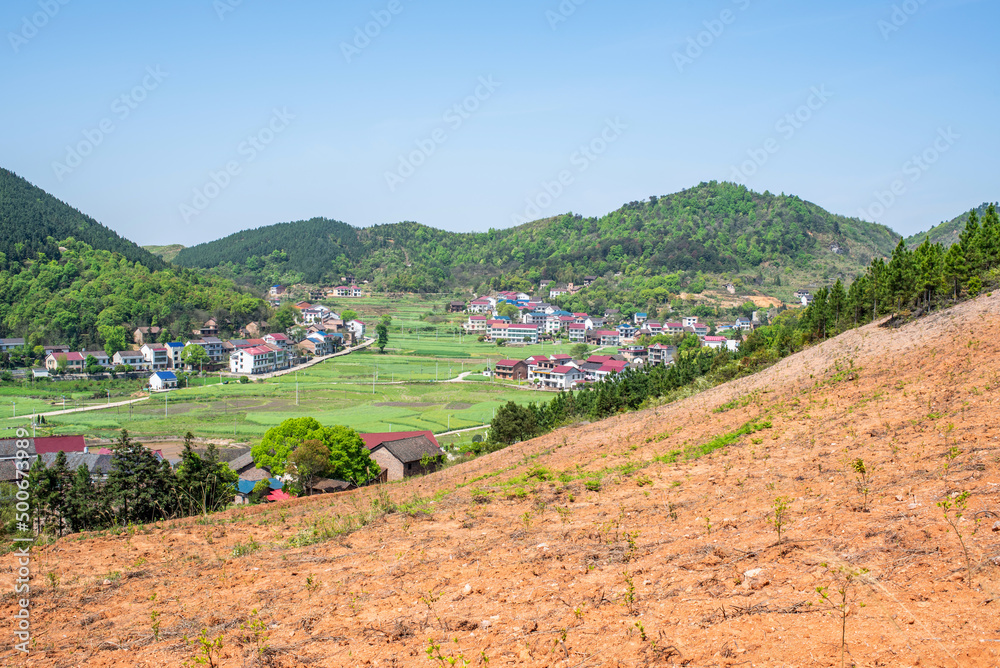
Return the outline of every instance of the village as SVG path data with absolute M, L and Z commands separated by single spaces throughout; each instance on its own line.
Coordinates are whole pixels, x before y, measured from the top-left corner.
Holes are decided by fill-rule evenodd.
M 0 354 L 21 352 L 22 359 L 30 358 L 33 351 L 40 364 L 11 371 L 13 378 L 47 379 L 97 377 L 120 373 L 130 378 L 148 377 L 150 390 L 159 391 L 179 387 L 178 371 L 221 372 L 231 376 L 251 377 L 290 370 L 318 358 L 325 358 L 365 342 L 369 327 L 359 318 L 343 319 L 341 315 L 318 301 L 338 299 L 361 299 L 367 293 L 355 284 L 309 290 L 310 301 L 288 302 L 289 290 L 279 285 L 271 286 L 265 296 L 275 309 L 289 303 L 295 314 L 295 325 L 284 331 L 267 332 L 267 323 L 250 323 L 240 329 L 241 338 L 220 338 L 220 322 L 209 318 L 185 340 L 163 341 L 163 330 L 156 326 L 137 327 L 132 333 L 132 346 L 109 355 L 104 349 L 73 351 L 68 345 L 49 345 L 30 352 L 24 338 L 0 339 Z M 697 336 L 698 345 L 735 351 L 744 334 L 767 322 L 769 314 L 755 311 L 750 316 L 712 325 L 700 322 L 698 316 L 679 317 L 675 322 L 657 322 L 641 311 L 624 318 L 616 309 L 609 309 L 600 315 L 562 310 L 557 306 L 523 292 L 501 291 L 466 302 L 452 301 L 445 305 L 446 312 L 468 314 L 461 331 L 485 343 L 515 346 L 561 341 L 605 348 L 621 346 L 620 359 L 634 365 L 668 363 L 673 354 L 663 340 L 642 346 L 655 337 Z M 587 373 L 582 380 L 562 369 L 557 373 L 535 373 L 529 360 L 524 360 L 526 368 L 507 372 L 498 368 L 498 376 L 513 380 L 527 380 L 547 388 L 566 388 L 601 377 Z M 578 292 L 596 278 L 587 276 L 583 286 L 554 286 L 543 280 L 539 290 L 547 290 L 550 298 Z M 804 289 L 794 294 L 803 307 L 812 302 L 812 295 Z

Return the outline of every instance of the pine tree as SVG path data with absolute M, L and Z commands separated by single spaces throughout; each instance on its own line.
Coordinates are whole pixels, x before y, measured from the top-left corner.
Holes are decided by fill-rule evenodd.
M 833 329 L 839 332 L 840 328 L 840 320 L 847 303 L 847 297 L 841 280 L 838 278 L 830 292 L 829 304 L 830 308 L 830 314 L 833 320 Z
M 979 222 L 978 215 L 975 210 L 971 210 L 965 228 L 960 236 L 959 243 L 966 261 L 970 278 L 979 272 L 981 261 L 981 251 L 977 239 L 980 227 Z
M 962 286 L 968 275 L 968 267 L 963 249 L 961 243 L 956 243 L 949 248 L 944 259 L 944 268 L 943 272 L 945 280 L 953 290 L 954 299 L 957 300 L 962 290 Z
M 86 465 L 81 465 L 74 474 L 67 495 L 67 516 L 72 531 L 79 532 L 94 529 L 101 525 L 99 517 L 99 508 L 104 505 L 99 502 L 98 488 L 93 483 L 89 469 Z
M 994 204 L 990 204 L 983 216 L 981 226 L 975 238 L 980 254 L 980 272 L 984 273 L 1000 265 L 1000 219 Z
M 119 438 L 113 447 L 114 454 L 107 484 L 110 498 L 114 506 L 116 519 L 120 524 L 143 523 L 172 516 L 176 509 L 175 494 L 175 478 L 167 461 L 160 462 L 146 447 L 130 438 L 127 431 L 123 429 Z
M 908 304 L 914 291 L 915 284 L 912 252 L 908 250 L 902 238 L 894 251 L 888 267 L 888 290 L 894 311 L 899 311 L 904 305 Z

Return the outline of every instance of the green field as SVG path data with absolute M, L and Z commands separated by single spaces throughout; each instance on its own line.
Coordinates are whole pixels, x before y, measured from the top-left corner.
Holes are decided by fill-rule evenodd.
M 195 382 L 202 386 L 171 391 L 135 405 L 47 418 L 43 433 L 70 434 L 110 438 L 124 427 L 138 437 L 180 437 L 189 431 L 198 436 L 250 442 L 260 438 L 267 429 L 291 417 L 312 416 L 324 424 L 341 424 L 366 432 L 431 430 L 436 433 L 488 424 L 496 408 L 508 401 L 520 403 L 549 400 L 551 394 L 496 383 L 480 375 L 486 365 L 508 356 L 519 357 L 569 351 L 570 345 L 546 345 L 503 348 L 454 335 L 452 323 L 427 323 L 416 318 L 427 310 L 411 309 L 413 320 L 394 322 L 385 356 L 371 349 L 336 358 L 304 370 L 264 381 L 243 384 L 213 376 Z M 5 400 L 17 402 L 18 420 L 3 420 L 8 428 L 31 423 L 22 415 L 62 409 L 62 393 L 67 395 L 67 407 L 106 403 L 108 398 L 96 398 L 93 391 L 67 394 L 59 381 L 40 385 L 5 386 L 0 392 L 0 408 Z M 121 401 L 137 388 L 120 384 L 112 393 L 111 401 Z M 469 382 L 444 382 L 465 372 L 471 373 Z M 450 441 L 471 442 L 472 434 L 463 434 Z

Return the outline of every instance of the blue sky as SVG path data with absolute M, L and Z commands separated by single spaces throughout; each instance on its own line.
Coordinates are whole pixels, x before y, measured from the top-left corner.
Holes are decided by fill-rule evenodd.
M 751 0 L 663 1 L 550 0 L 460 4 L 428 0 L 365 0 L 351 3 L 184 0 L 156 3 L 67 0 L 8 0 L 0 6 L 0 72 L 8 97 L 0 109 L 0 164 L 141 244 L 200 243 L 251 227 L 323 215 L 360 226 L 411 220 L 457 232 L 506 227 L 519 220 L 568 212 L 599 216 L 631 201 L 675 192 L 708 180 L 739 180 L 755 190 L 797 194 L 836 213 L 882 222 L 907 235 L 998 197 L 996 110 L 1000 78 L 999 3 L 988 0 L 843 1 L 832 3 Z

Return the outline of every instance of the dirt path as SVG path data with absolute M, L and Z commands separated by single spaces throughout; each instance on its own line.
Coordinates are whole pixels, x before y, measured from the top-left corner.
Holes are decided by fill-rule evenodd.
M 36 417 L 47 417 L 64 415 L 91 411 L 102 410 L 130 405 L 149 400 L 149 396 L 126 401 L 75 408 L 42 413 L 38 413 L 32 414 Z M 23 419 L 28 416 L 21 416 L 16 418 L 7 418 L 8 420 Z

